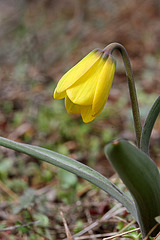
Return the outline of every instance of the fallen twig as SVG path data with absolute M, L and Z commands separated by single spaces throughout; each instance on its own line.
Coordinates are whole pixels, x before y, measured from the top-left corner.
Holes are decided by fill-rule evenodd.
M 140 230 L 140 228 L 136 228 L 122 233 L 117 234 L 113 236 L 102 239 L 104 240 L 109 240 L 122 236 L 132 232 Z
M 34 225 L 40 222 L 40 220 L 38 220 L 38 221 L 26 223 L 27 224 L 18 225 L 7 227 L 3 229 L 0 229 L 0 232 L 5 231 L 14 230 L 18 228 L 32 226 L 30 225 Z

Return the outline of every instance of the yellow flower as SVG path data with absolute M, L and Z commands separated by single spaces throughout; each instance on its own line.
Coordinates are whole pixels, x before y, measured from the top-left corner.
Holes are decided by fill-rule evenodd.
M 108 98 L 109 93 L 112 83 L 115 71 L 115 62 L 112 56 L 105 53 L 103 50 L 96 49 L 91 52 L 79 62 L 72 68 L 60 79 L 54 92 L 54 99 L 60 99 L 65 98 L 65 106 L 68 112 L 72 114 L 81 114 L 83 121 L 86 123 L 91 121 L 101 113 Z

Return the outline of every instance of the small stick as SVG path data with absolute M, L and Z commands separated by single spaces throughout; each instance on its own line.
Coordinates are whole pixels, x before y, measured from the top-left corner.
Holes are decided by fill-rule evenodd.
M 5 192 L 13 199 L 16 201 L 18 200 L 18 196 L 9 188 L 0 180 L 0 188 Z
M 122 236 L 132 232 L 140 230 L 140 228 L 136 228 L 122 233 L 117 234 L 113 236 L 102 239 L 104 240 L 109 240 Z
M 73 240 L 72 236 L 69 229 L 66 221 L 64 217 L 64 215 L 62 211 L 60 211 L 60 212 L 63 222 L 65 229 L 65 230 L 67 237 L 68 240 Z
M 40 222 L 40 220 L 38 220 L 38 221 L 26 223 L 27 224 L 18 225 L 7 227 L 3 229 L 0 229 L 0 232 L 7 231 L 15 230 L 15 229 L 23 227 L 27 227 L 33 225 L 34 225 Z

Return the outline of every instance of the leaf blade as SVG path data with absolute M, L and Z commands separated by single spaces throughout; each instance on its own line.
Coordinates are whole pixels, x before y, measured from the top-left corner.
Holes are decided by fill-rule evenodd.
M 160 96 L 159 96 L 154 103 L 151 108 L 145 121 L 144 126 L 142 130 L 141 141 L 141 146 L 140 146 L 142 151 L 143 151 L 147 154 L 149 155 L 149 145 L 151 133 L 154 126 L 156 120 L 160 112 Z
M 105 148 L 105 153 L 110 161 L 112 165 L 132 195 L 134 199 L 136 206 L 138 218 L 138 222 L 140 225 L 143 236 L 145 237 L 148 233 L 154 226 L 156 224 L 155 217 L 160 215 L 160 175 L 157 167 L 153 160 L 149 158 L 149 156 L 142 151 L 125 140 L 117 140 L 112 143 L 108 144 Z M 154 233 L 160 230 L 160 226 L 155 229 Z
M 17 151 L 31 156 L 52 164 L 59 167 L 69 171 L 81 177 L 94 184 L 108 193 L 114 198 L 124 205 L 126 208 L 132 215 L 136 220 L 137 218 L 134 203 L 120 190 L 111 182 L 106 178 L 102 175 L 93 169 L 75 160 L 55 152 L 39 147 L 16 142 L 2 137 L 0 137 L 0 145 Z

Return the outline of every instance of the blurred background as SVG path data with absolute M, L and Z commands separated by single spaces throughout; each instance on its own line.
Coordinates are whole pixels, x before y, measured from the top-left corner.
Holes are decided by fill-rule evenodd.
M 114 172 L 105 157 L 103 151 L 104 146 L 111 140 L 121 137 L 135 142 L 135 136 L 126 77 L 122 60 L 119 54 L 114 53 L 117 62 L 116 73 L 107 104 L 101 115 L 92 122 L 88 124 L 83 123 L 80 116 L 67 114 L 63 100 L 54 100 L 52 96 L 55 87 L 58 81 L 65 72 L 92 50 L 96 48 L 103 48 L 111 42 L 118 42 L 124 45 L 129 55 L 135 78 L 142 120 L 143 122 L 151 106 L 160 93 L 160 1 L 154 0 L 120 0 L 58 0 L 0 0 L 0 135 L 18 141 L 45 147 L 74 158 L 94 168 L 106 176 L 111 177 Z M 31 239 L 62 239 L 66 236 L 59 213 L 59 206 L 70 212 L 70 205 L 74 206 L 71 216 L 66 219 L 73 234 L 85 227 L 87 217 L 84 212 L 92 207 L 98 209 L 100 201 L 105 202 L 104 206 L 110 207 L 109 202 L 114 200 L 106 200 L 106 196 L 85 181 L 47 164 L 4 148 L 0 148 L 0 218 L 2 222 L 0 227 L 5 227 L 15 225 L 17 221 L 24 223 L 39 219 L 43 222 L 43 227 L 36 227 L 15 229 L 7 235 L 8 239 L 19 239 L 19 237 Z M 160 149 L 160 119 L 158 119 L 153 130 L 151 144 L 151 156 L 159 165 Z M 28 199 L 28 196 L 32 196 L 30 201 L 27 201 L 27 207 L 19 203 L 15 206 L 17 201 L 21 203 L 21 198 Z M 5 237 L 6 232 L 3 232 L 1 237 Z M 103 214 L 97 210 L 96 214 Z M 84 214 L 81 213 L 83 208 Z

